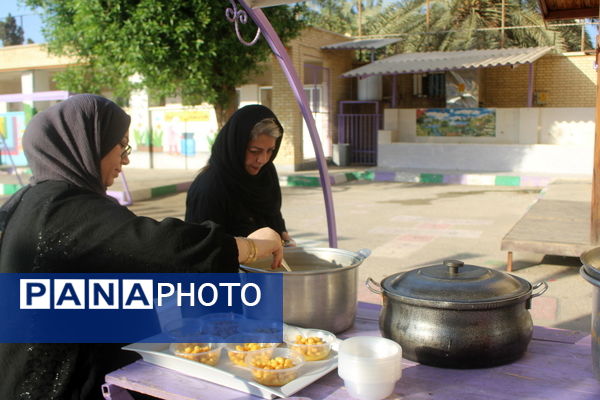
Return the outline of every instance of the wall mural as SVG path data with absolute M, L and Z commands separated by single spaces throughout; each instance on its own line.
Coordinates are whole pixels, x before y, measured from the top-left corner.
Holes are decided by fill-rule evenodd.
M 10 157 L 16 166 L 24 166 L 28 164 L 22 148 L 22 139 L 26 124 L 25 123 L 25 112 L 7 112 L 5 113 L 0 113 L 0 165 L 7 165 L 11 164 Z
M 496 134 L 496 118 L 495 109 L 483 108 L 432 108 L 428 109 L 416 109 L 416 132 L 417 136 L 427 136 L 448 137 L 453 136 L 494 137 Z
M 182 108 L 158 107 L 147 110 L 132 107 L 129 111 L 132 116 L 132 122 L 130 130 L 130 143 L 135 150 L 129 158 L 133 168 L 147 168 L 151 166 L 155 168 L 171 168 L 200 169 L 206 164 L 212 144 L 217 133 L 217 123 L 213 108 L 209 106 L 199 106 L 192 108 Z M 150 145 L 152 145 L 152 151 L 150 154 Z

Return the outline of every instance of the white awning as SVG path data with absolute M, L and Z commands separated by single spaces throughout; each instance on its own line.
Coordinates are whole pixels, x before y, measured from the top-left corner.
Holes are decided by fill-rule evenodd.
M 321 47 L 321 49 L 334 50 L 352 50 L 363 49 L 374 50 L 400 41 L 400 39 L 368 39 L 364 40 L 357 40 L 345 42 L 338 43 Z
M 398 54 L 387 58 L 375 61 L 371 63 L 344 73 L 341 77 L 362 77 L 372 75 L 390 75 L 410 73 L 438 72 L 452 70 L 470 69 L 531 63 L 553 50 L 552 45 L 547 47 L 525 48 L 509 48 L 505 49 L 434 52 Z

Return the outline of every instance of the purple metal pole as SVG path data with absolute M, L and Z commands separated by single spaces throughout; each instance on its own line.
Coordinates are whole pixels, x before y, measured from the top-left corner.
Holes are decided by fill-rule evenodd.
M 244 0 L 239 0 L 239 2 L 257 25 L 277 58 L 292 89 L 303 115 L 308 128 L 315 152 L 324 197 L 327 219 L 329 238 L 329 245 L 332 249 L 337 247 L 337 237 L 335 217 L 331 188 L 328 171 L 315 122 L 311 112 L 301 83 L 293 65 L 279 37 L 264 14 L 261 9 L 252 9 L 246 4 Z
M 528 107 L 532 107 L 533 103 L 533 96 L 534 68 L 533 63 L 529 63 L 528 80 Z
M 394 74 L 392 80 L 392 108 L 396 108 L 397 106 L 397 74 Z

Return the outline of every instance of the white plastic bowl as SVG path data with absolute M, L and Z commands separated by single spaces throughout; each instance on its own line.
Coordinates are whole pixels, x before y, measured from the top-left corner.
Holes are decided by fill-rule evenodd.
M 347 339 L 340 343 L 338 351 L 338 375 L 342 378 L 349 393 L 352 397 L 363 400 L 378 400 L 389 396 L 393 391 L 397 380 L 401 377 L 402 369 L 402 350 L 399 344 L 387 338 L 360 336 Z
M 362 400 L 380 400 L 386 398 L 393 392 L 396 382 L 397 381 L 391 381 L 379 383 L 369 383 L 357 382 L 349 380 L 344 380 L 345 387 L 350 395 L 354 398 Z

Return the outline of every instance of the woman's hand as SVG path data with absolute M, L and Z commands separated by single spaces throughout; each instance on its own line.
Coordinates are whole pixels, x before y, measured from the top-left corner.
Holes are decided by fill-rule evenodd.
M 273 256 L 273 260 L 271 266 L 273 269 L 278 268 L 283 257 L 283 248 L 279 234 L 270 228 L 264 227 L 253 232 L 246 238 L 242 238 L 236 237 L 239 255 L 238 259 L 240 263 L 249 262 L 248 259 L 255 259 L 264 258 L 269 256 Z

